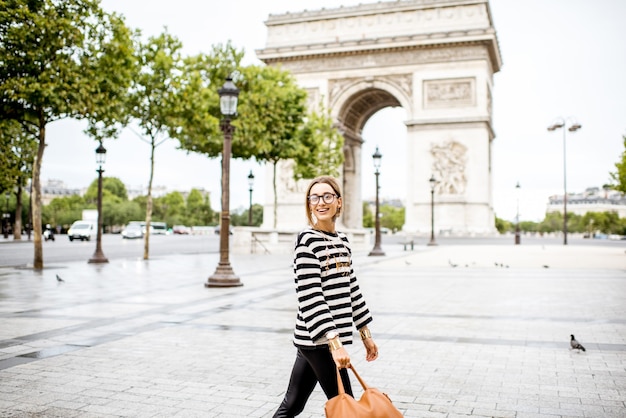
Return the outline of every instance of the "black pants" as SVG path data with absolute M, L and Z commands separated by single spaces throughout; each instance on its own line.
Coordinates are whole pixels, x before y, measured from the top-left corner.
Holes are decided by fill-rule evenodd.
M 293 368 L 288 387 L 284 398 L 278 410 L 274 415 L 274 418 L 292 418 L 301 413 L 304 408 L 307 401 L 318 382 L 319 382 L 328 399 L 338 395 L 338 391 L 336 371 L 336 366 L 328 348 L 324 346 L 316 349 L 298 349 L 296 359 Z M 347 371 L 346 369 L 341 369 L 340 372 L 346 393 L 353 395 Z

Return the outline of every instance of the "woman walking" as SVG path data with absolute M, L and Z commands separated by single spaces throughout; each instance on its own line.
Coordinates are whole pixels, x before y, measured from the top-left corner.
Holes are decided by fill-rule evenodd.
M 335 221 L 340 214 L 343 202 L 338 182 L 333 177 L 324 176 L 313 179 L 307 189 L 305 203 L 306 215 L 310 227 L 299 233 L 295 244 L 294 259 L 295 282 L 298 305 L 294 335 L 294 344 L 297 350 L 295 362 L 285 396 L 274 418 L 292 418 L 301 413 L 318 381 L 328 400 L 338 394 L 336 371 L 338 367 L 346 392 L 353 395 L 346 368 L 350 365 L 350 356 L 343 345 L 352 343 L 353 326 L 358 330 L 366 351 L 366 361 L 374 361 L 378 356 L 378 350 L 367 325 L 373 320 L 361 292 L 352 266 L 351 251 L 346 235 L 335 230 Z

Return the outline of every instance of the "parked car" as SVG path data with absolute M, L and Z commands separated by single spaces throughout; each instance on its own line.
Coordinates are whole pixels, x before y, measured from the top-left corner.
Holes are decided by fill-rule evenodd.
M 67 233 L 68 237 L 70 241 L 77 240 L 85 241 L 90 241 L 92 237 L 95 237 L 97 232 L 97 225 L 95 221 L 90 221 L 80 220 L 73 223 L 69 229 Z
M 221 225 L 216 225 L 214 229 L 214 233 L 217 235 L 219 235 L 221 231 Z M 232 227 L 229 227 L 229 235 L 233 235 L 233 232 Z
M 143 228 L 140 223 L 133 223 L 131 222 L 124 228 L 121 234 L 123 239 L 130 239 L 143 238 L 144 234 L 143 232 Z
M 186 235 L 191 233 L 190 228 L 184 225 L 174 225 L 172 229 L 173 234 L 177 234 Z

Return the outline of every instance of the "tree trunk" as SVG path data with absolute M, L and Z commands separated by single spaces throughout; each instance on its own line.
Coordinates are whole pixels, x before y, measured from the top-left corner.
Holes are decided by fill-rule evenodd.
M 33 186 L 32 191 L 33 195 L 33 199 L 32 203 L 33 207 L 32 212 L 34 239 L 34 252 L 33 269 L 43 269 L 44 265 L 43 260 L 42 235 L 42 211 L 40 175 L 43 156 L 46 145 L 45 140 L 45 122 L 42 110 L 40 111 L 39 120 L 39 135 L 37 155 L 35 156 L 32 173 Z
M 16 196 L 15 218 L 13 234 L 15 242 L 21 240 L 22 228 L 22 210 L 23 206 L 22 201 L 22 178 L 18 178 L 18 186 Z
M 144 250 L 143 259 L 148 261 L 149 257 L 149 249 L 150 227 L 151 222 L 153 201 L 152 200 L 152 187 L 154 172 L 154 162 L 155 150 L 156 146 L 154 137 L 151 140 L 151 155 L 150 159 L 151 165 L 150 170 L 150 174 L 148 186 L 148 193 L 146 207 L 146 221 L 145 219 L 146 227 L 145 225 L 146 230 L 144 238 Z

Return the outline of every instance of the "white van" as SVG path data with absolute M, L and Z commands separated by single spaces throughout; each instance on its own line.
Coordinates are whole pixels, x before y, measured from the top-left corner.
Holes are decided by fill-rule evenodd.
M 90 241 L 92 237 L 95 237 L 97 233 L 97 223 L 94 221 L 90 221 L 80 220 L 74 222 L 69 229 L 67 233 L 69 240 L 73 241 L 74 239 L 83 241 L 85 240 Z

